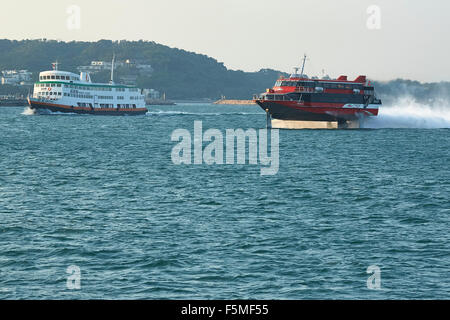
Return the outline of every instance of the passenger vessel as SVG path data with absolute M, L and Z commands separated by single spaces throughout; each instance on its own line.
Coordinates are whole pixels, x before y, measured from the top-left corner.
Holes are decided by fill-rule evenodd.
M 110 83 L 96 83 L 92 82 L 89 73 L 85 72 L 79 74 L 58 70 L 58 63 L 53 63 L 53 70 L 39 73 L 39 81 L 34 84 L 34 88 L 33 95 L 28 97 L 28 103 L 30 108 L 40 113 L 48 113 L 55 112 L 98 115 L 141 115 L 147 113 L 144 97 L 138 87 L 122 85 L 114 83 L 114 57 L 113 59 Z
M 321 79 L 315 78 L 309 78 L 303 73 L 305 64 L 306 56 L 304 56 L 301 74 L 297 74 L 298 68 L 290 77 L 277 80 L 274 87 L 259 95 L 254 96 L 254 102 L 267 112 L 268 122 L 274 128 L 286 128 L 290 129 L 305 128 L 359 128 L 366 117 L 377 116 L 381 100 L 376 98 L 374 88 L 364 75 L 360 75 L 354 80 L 348 80 L 344 74 L 333 80 L 326 77 Z

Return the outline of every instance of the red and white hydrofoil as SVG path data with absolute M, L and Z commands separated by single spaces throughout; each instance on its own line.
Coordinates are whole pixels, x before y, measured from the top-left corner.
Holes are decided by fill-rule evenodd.
M 374 88 L 365 76 L 359 76 L 353 81 L 347 80 L 347 76 L 341 76 L 334 80 L 327 78 L 309 78 L 303 74 L 305 59 L 305 55 L 301 74 L 295 73 L 288 78 L 279 78 L 272 89 L 268 89 L 265 93 L 255 96 L 253 100 L 271 117 L 271 124 L 273 128 L 359 128 L 366 117 L 377 116 L 381 100 L 376 98 Z

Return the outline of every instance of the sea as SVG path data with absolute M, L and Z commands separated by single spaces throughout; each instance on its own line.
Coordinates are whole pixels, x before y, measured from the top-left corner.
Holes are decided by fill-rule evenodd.
M 379 116 L 366 122 L 363 129 L 339 130 L 279 130 L 279 168 L 275 175 L 261 175 L 261 164 L 175 164 L 171 156 L 177 142 L 172 139 L 173 132 L 181 128 L 193 133 L 195 121 L 201 121 L 204 130 L 212 128 L 224 133 L 229 129 L 265 129 L 266 114 L 256 106 L 218 105 L 203 103 L 185 103 L 172 106 L 151 106 L 148 115 L 119 117 L 66 114 L 36 115 L 25 107 L 0 108 L 0 299 L 323 299 L 450 299 L 450 108 L 433 107 L 405 101 L 381 108 Z

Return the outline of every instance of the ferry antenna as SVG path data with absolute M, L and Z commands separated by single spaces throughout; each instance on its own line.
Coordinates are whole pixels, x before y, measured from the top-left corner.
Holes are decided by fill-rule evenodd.
M 304 72 L 305 63 L 307 58 L 307 56 L 308 55 L 304 54 L 303 61 L 302 65 L 301 76 L 303 76 Z
M 111 76 L 110 83 L 113 84 L 114 82 L 114 70 L 115 56 L 115 52 L 113 55 L 111 69 Z

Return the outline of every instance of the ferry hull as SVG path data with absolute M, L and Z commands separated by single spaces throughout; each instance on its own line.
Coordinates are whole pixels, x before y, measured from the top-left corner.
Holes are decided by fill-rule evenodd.
M 369 107 L 365 108 L 359 108 L 347 107 L 344 105 L 328 106 L 312 105 L 306 106 L 294 101 L 279 101 L 255 100 L 256 103 L 265 111 L 269 113 L 272 119 L 296 121 L 321 122 L 336 122 L 341 123 L 351 121 L 358 121 L 363 118 L 371 116 L 376 116 L 378 113 L 378 108 Z
M 101 115 L 112 115 L 116 116 L 123 115 L 143 115 L 148 112 L 147 108 L 136 108 L 132 109 L 116 108 L 96 108 L 82 107 L 62 105 L 54 103 L 39 101 L 32 99 L 28 99 L 28 103 L 31 109 L 35 110 L 39 113 L 47 113 L 51 112 L 70 113 L 80 114 Z

